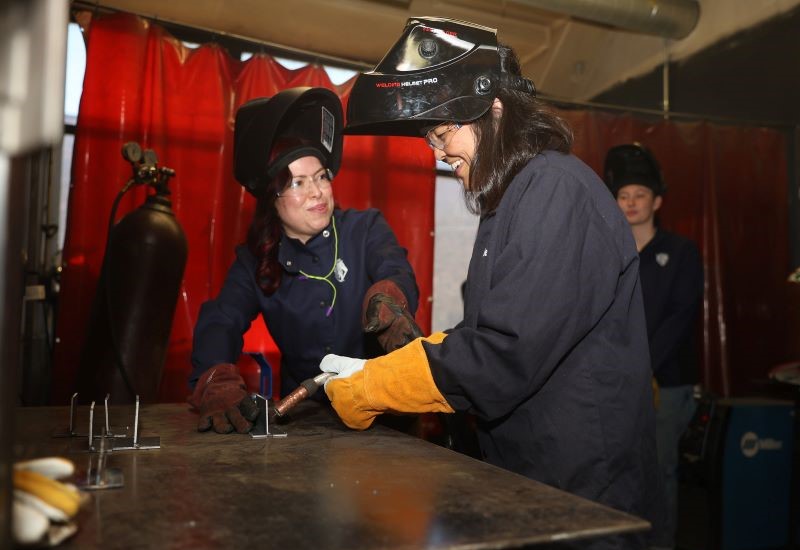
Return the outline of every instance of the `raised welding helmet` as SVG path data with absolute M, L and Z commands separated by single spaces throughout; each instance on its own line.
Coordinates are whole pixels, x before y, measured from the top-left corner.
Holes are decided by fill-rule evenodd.
M 649 149 L 640 143 L 635 142 L 616 146 L 609 150 L 605 158 L 604 173 L 605 182 L 615 197 L 622 187 L 632 184 L 642 185 L 651 189 L 657 197 L 666 193 L 666 186 L 658 163 Z
M 360 135 L 378 135 L 421 136 L 432 126 L 448 121 L 465 122 L 475 120 L 489 110 L 499 88 L 513 88 L 533 94 L 535 90 L 532 81 L 507 72 L 507 59 L 501 58 L 495 29 L 457 20 L 429 17 L 409 18 L 401 37 L 372 71 L 360 74 L 354 82 L 349 98 L 345 134 Z
M 340 100 L 334 92 L 324 88 L 298 87 L 284 90 L 269 98 L 258 98 L 243 104 L 237 111 L 235 119 L 234 142 L 234 176 L 252 194 L 257 197 L 271 179 L 292 162 L 304 156 L 314 156 L 335 175 L 340 167 L 342 150 L 342 109 Z M 278 151 L 277 147 L 279 143 L 291 145 Z

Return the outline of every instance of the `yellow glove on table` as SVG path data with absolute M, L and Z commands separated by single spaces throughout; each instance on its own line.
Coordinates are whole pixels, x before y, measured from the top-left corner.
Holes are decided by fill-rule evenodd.
M 387 355 L 366 361 L 362 369 L 341 373 L 344 377 L 330 379 L 325 385 L 325 391 L 343 422 L 351 428 L 362 430 L 370 426 L 377 415 L 387 412 L 397 413 L 454 412 L 434 383 L 422 342 L 438 344 L 446 338 L 446 333 L 435 333 L 426 338 L 418 338 L 405 346 Z M 334 369 L 328 369 L 323 366 L 322 371 L 340 372 Z
M 54 546 L 77 532 L 77 526 L 72 520 L 77 514 L 83 499 L 82 495 L 71 485 L 56 480 L 74 474 L 74 466 L 71 461 L 58 457 L 50 457 L 15 463 L 13 474 L 14 493 L 12 535 L 16 543 Z

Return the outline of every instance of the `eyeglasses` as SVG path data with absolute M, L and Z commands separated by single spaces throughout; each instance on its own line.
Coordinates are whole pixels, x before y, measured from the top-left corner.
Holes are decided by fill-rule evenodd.
M 438 150 L 442 150 L 446 147 L 449 140 L 445 138 L 449 134 L 456 131 L 463 126 L 459 123 L 454 122 L 443 125 L 436 126 L 427 132 L 425 138 L 429 146 L 433 149 Z
M 283 190 L 276 195 L 280 197 L 302 198 L 307 196 L 312 192 L 315 187 L 321 191 L 326 191 L 331 188 L 333 175 L 330 169 L 326 168 L 312 177 L 306 176 L 299 176 L 293 177 Z

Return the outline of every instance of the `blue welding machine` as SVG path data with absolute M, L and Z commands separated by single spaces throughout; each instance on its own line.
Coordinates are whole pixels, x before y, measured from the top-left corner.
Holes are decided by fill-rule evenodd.
M 752 550 L 788 547 L 795 537 L 792 531 L 796 524 L 792 517 L 792 473 L 794 442 L 795 404 L 790 401 L 759 399 L 706 399 L 700 403 L 695 418 L 686 433 L 681 444 L 681 461 L 677 544 L 680 548 L 719 550 Z

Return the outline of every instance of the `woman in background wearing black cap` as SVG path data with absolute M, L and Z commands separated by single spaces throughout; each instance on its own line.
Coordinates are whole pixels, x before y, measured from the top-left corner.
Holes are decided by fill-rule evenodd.
M 370 340 L 363 331 L 376 332 L 378 343 L 387 351 L 404 345 L 419 330 L 413 320 L 418 300 L 418 288 L 406 254 L 378 209 L 341 211 L 335 207 L 332 180 L 339 168 L 342 148 L 342 116 L 340 99 L 332 92 L 322 88 L 291 88 L 269 98 L 250 101 L 237 110 L 234 141 L 234 167 L 236 179 L 258 200 L 246 243 L 236 248 L 236 258 L 217 297 L 202 305 L 193 338 L 191 385 L 195 388 L 189 402 L 200 412 L 199 431 L 248 432 L 257 413 L 235 364 L 241 353 L 244 334 L 259 313 L 281 352 L 281 396 L 287 395 L 304 380 L 319 374 L 318 365 L 324 354 L 333 352 L 367 358 Z
M 663 528 L 654 532 L 651 544 L 657 548 L 674 548 L 677 525 L 679 442 L 696 409 L 692 387 L 698 382 L 695 328 L 703 291 L 703 269 L 699 251 L 693 242 L 679 235 L 665 231 L 656 225 L 656 215 L 661 206 L 666 187 L 658 164 L 650 150 L 638 143 L 614 146 L 607 154 L 604 171 L 606 183 L 617 201 L 631 227 L 640 257 L 640 276 L 646 316 L 652 370 L 658 389 L 656 431 L 659 466 L 664 477 L 666 505 Z
M 374 71 L 358 76 L 350 95 L 346 133 L 425 136 L 438 159 L 450 164 L 463 184 L 467 203 L 481 217 L 467 277 L 464 321 L 449 331 L 418 339 L 383 357 L 367 360 L 327 355 L 320 365 L 323 371 L 339 373 L 325 385 L 334 408 L 348 426 L 364 430 L 382 412 L 472 412 L 477 418 L 481 453 L 488 462 L 573 493 L 653 521 L 659 496 L 650 369 L 636 249 L 628 224 L 599 176 L 569 152 L 573 136 L 566 124 L 537 101 L 531 81 L 522 77 L 514 51 L 498 45 L 495 30 L 463 22 L 436 18 L 411 18 L 402 37 Z M 639 534 L 593 541 L 600 548 L 640 547 L 645 543 Z

